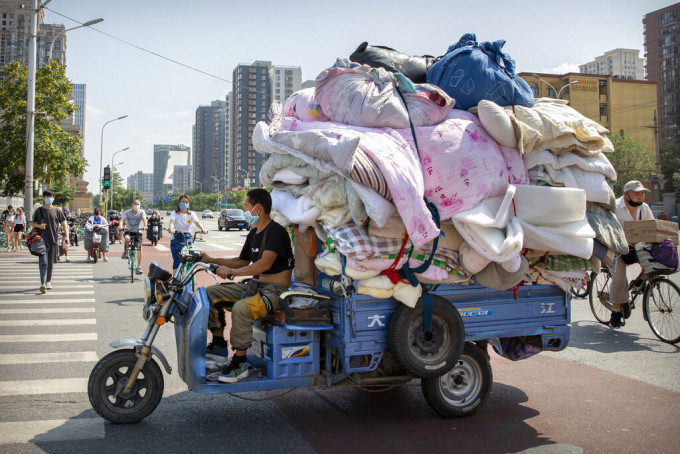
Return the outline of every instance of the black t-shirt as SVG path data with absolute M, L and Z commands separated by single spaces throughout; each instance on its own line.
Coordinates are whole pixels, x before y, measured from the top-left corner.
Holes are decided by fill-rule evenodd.
M 38 231 L 46 243 L 56 244 L 58 240 L 57 230 L 60 223 L 65 221 L 66 219 L 62 209 L 54 206 L 49 210 L 41 206 L 35 210 L 33 217 L 33 222 L 40 223 L 38 224 L 46 223 L 47 227 Z
M 274 274 L 286 270 L 293 269 L 294 265 L 294 259 L 291 245 L 291 241 L 287 231 L 284 227 L 272 220 L 268 226 L 258 234 L 256 228 L 251 229 L 247 236 L 246 241 L 239 256 L 240 259 L 255 262 L 258 260 L 260 246 L 265 232 L 268 232 L 264 249 L 275 252 L 277 256 L 270 269 L 261 274 Z

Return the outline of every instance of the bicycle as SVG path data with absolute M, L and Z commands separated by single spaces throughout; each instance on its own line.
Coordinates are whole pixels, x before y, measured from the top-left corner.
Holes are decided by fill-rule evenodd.
M 142 239 L 140 238 L 138 233 L 130 232 L 125 232 L 125 234 L 130 236 L 130 241 L 124 245 L 124 249 L 128 256 L 128 268 L 130 269 L 131 277 L 131 282 L 134 283 L 135 276 L 137 267 L 137 260 L 136 255 L 138 250 L 141 250 L 142 244 Z
M 680 342 L 680 288 L 662 274 L 657 273 L 645 274 L 642 270 L 637 278 L 630 282 L 628 287 L 631 297 L 628 303 L 621 305 L 623 316 L 622 325 L 625 325 L 625 319 L 629 318 L 639 295 L 643 295 L 643 317 L 648 323 L 652 331 L 661 341 L 672 344 Z M 610 286 L 612 278 L 609 268 L 603 266 L 600 273 L 592 273 L 588 292 L 591 311 L 599 323 L 608 324 L 613 307 L 610 301 Z
M 180 251 L 180 255 L 184 254 L 191 255 L 192 253 L 200 255 L 201 250 L 194 246 L 195 241 L 202 241 L 202 237 L 203 233 L 197 230 L 192 237 L 190 236 L 185 238 L 185 244 Z M 194 263 L 186 262 L 180 265 L 177 276 L 181 281 L 188 273 L 192 267 Z M 195 283 L 192 277 L 192 290 L 195 289 Z M 173 235 L 185 235 L 181 232 L 177 232 Z

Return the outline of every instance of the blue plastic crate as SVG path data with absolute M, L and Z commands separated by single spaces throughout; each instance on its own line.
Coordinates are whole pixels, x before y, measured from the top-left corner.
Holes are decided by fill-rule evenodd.
M 303 329 L 289 329 L 285 327 L 274 325 L 263 325 L 257 322 L 253 327 L 253 342 L 247 353 L 250 364 L 263 370 L 266 377 L 274 379 L 284 378 L 303 377 L 319 374 L 320 370 L 320 360 L 319 356 L 320 334 L 319 330 Z

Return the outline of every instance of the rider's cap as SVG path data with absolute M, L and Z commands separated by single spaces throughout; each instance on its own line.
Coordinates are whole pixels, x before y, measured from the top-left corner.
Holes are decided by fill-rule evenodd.
M 634 180 L 627 182 L 624 186 L 623 191 L 626 192 L 632 191 L 633 192 L 640 192 L 645 191 L 650 192 L 650 190 L 644 187 L 640 181 L 636 180 Z

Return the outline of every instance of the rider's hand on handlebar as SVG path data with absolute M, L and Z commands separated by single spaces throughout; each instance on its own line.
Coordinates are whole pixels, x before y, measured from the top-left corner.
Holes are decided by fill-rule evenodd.
M 220 277 L 224 279 L 233 279 L 233 270 L 230 268 L 226 266 L 220 266 L 217 270 L 216 274 Z
M 207 234 L 208 232 L 208 230 L 204 229 L 202 231 L 203 234 Z

